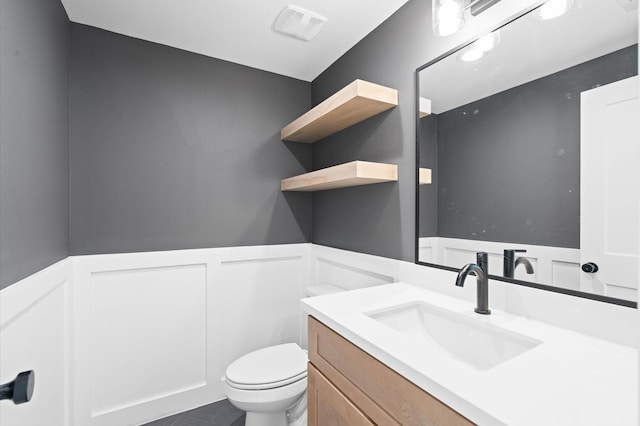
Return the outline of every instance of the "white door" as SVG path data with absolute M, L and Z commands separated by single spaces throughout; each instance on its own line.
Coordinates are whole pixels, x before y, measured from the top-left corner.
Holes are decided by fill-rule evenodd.
M 581 289 L 613 297 L 635 300 L 638 286 L 638 261 L 639 203 L 638 198 L 640 182 L 640 111 L 638 77 L 636 76 L 581 93 L 581 264 L 592 262 L 598 265 L 598 271 L 594 273 L 581 272 Z

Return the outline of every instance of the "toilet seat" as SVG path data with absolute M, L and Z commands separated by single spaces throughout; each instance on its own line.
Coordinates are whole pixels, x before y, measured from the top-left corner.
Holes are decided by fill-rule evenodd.
M 272 389 L 285 386 L 299 381 L 307 377 L 307 353 L 294 343 L 291 343 L 264 348 L 250 353 L 233 362 L 227 369 L 225 375 L 225 380 L 229 386 L 237 389 L 252 390 L 261 390 Z
M 273 382 L 269 383 L 247 384 L 243 383 L 238 383 L 234 382 L 227 378 L 225 378 L 226 382 L 232 387 L 237 389 L 248 390 L 266 390 L 273 389 L 285 386 L 296 382 L 307 377 L 307 373 L 306 371 L 296 376 L 280 381 Z

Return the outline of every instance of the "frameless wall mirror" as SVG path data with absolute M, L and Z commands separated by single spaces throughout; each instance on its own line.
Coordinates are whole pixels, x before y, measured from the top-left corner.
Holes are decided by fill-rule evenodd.
M 417 263 L 455 269 L 474 262 L 476 251 L 489 252 L 489 273 L 493 278 L 629 306 L 637 300 L 640 172 L 640 113 L 638 97 L 638 1 L 608 0 L 574 0 L 564 14 L 538 8 L 515 19 L 491 33 L 421 67 L 417 72 L 419 116 L 417 134 Z

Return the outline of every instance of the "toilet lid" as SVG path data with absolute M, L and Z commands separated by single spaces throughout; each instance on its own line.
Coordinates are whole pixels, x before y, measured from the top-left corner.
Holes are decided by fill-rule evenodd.
M 290 343 L 264 348 L 247 354 L 230 364 L 225 373 L 226 380 L 235 387 L 247 389 L 263 389 L 283 386 L 306 377 L 307 361 L 307 354 L 296 343 Z

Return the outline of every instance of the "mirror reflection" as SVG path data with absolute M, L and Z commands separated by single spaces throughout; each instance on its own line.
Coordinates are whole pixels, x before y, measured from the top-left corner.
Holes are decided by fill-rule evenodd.
M 631 2 L 576 0 L 567 13 L 550 18 L 537 9 L 419 71 L 418 190 L 418 262 L 458 268 L 475 261 L 477 251 L 489 252 L 489 275 L 633 301 L 637 300 L 640 171 L 640 136 L 638 90 L 638 9 Z

